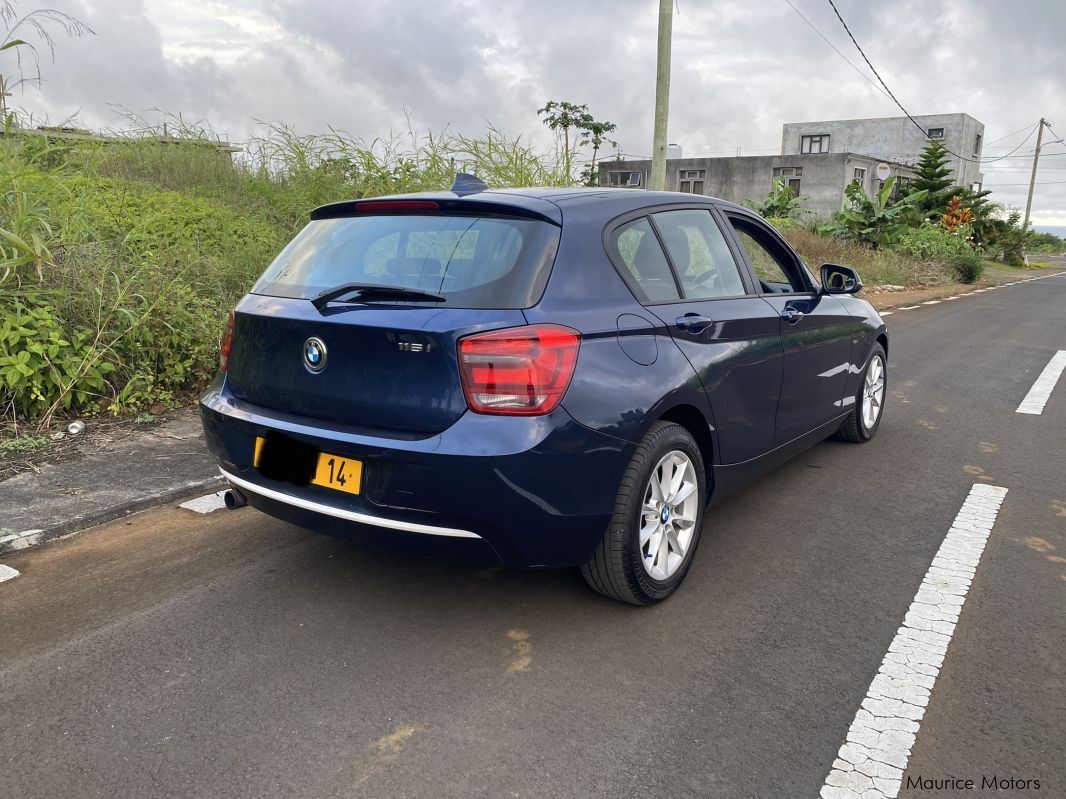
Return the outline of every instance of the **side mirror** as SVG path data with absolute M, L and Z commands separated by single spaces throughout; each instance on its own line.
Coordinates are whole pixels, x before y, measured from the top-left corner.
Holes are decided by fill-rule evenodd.
M 822 265 L 820 272 L 823 291 L 828 294 L 855 294 L 863 288 L 862 280 L 853 268 L 847 266 L 827 263 Z

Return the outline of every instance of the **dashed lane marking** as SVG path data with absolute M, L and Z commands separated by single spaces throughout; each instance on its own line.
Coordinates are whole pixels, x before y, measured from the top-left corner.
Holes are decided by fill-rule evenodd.
M 929 301 L 923 302 L 922 305 L 932 305 L 939 304 L 943 301 L 939 300 L 931 300 Z
M 181 503 L 179 507 L 187 509 L 198 513 L 205 514 L 225 508 L 225 503 L 224 499 L 225 489 L 208 495 L 203 496 Z
M 821 799 L 890 799 L 897 796 L 921 722 L 981 556 L 1008 489 L 997 486 L 974 484 L 933 560 L 906 615 L 881 664 L 856 715 L 821 790 Z
M 0 583 L 16 578 L 20 575 L 19 571 L 6 565 L 0 564 Z
M 1042 414 L 1043 410 L 1066 366 L 1066 350 L 1060 350 L 1055 353 L 1016 410 L 1017 413 L 1036 415 Z

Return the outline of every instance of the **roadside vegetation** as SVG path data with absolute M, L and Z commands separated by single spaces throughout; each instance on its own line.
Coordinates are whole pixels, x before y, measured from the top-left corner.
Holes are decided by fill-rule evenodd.
M 1025 266 L 1025 252 L 1066 252 L 1066 239 L 1021 228 L 1019 212 L 988 201 L 989 191 L 976 192 L 953 184 L 947 164 L 949 155 L 938 140 L 930 140 L 917 167 L 915 179 L 900 185 L 892 175 L 872 197 L 856 182 L 846 187 L 843 207 L 825 223 L 812 219 L 802 196 L 798 197 L 778 179 L 764 201 L 748 201 L 749 206 L 770 218 L 809 263 L 841 262 L 857 267 L 867 285 L 892 285 L 914 288 L 953 282 L 974 283 L 980 279 L 988 263 L 995 260 L 1014 267 Z
M 0 144 L 0 417 L 43 432 L 55 416 L 138 413 L 185 403 L 214 373 L 222 318 L 317 205 L 337 199 L 448 188 L 458 170 L 475 173 L 493 187 L 573 185 L 589 182 L 587 151 L 597 152 L 611 131 L 580 106 L 557 103 L 543 108 L 546 124 L 562 134 L 555 150 L 542 153 L 527 139 L 490 128 L 476 138 L 448 131 L 364 141 L 334 130 L 316 137 L 274 124 L 234 153 L 204 126 L 165 116 L 154 124 L 131 116 L 122 135 L 103 137 L 62 130 L 33 133 L 20 128 L 10 113 Z M 827 224 L 819 224 L 780 183 L 759 206 L 811 265 L 838 261 L 856 266 L 867 285 L 927 286 L 979 278 L 983 256 L 1003 257 L 1020 233 L 1015 222 L 971 218 L 958 207 L 939 215 L 920 207 L 922 191 L 900 196 L 890 179 L 876 198 L 849 188 L 849 205 Z

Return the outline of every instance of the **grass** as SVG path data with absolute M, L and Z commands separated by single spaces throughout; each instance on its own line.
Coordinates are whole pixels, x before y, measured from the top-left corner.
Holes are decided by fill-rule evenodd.
M 783 235 L 816 273 L 822 263 L 835 263 L 851 266 L 857 270 L 865 285 L 869 286 L 886 285 L 897 285 L 909 288 L 921 288 L 954 282 L 951 271 L 941 263 L 919 261 L 904 254 L 888 250 L 875 250 L 857 243 L 827 237 L 805 229 L 793 228 L 782 231 Z
M 166 130 L 136 121 L 137 133 L 109 142 L 48 139 L 38 135 L 0 136 L 0 421 L 36 421 L 43 431 L 56 413 L 138 413 L 158 404 L 176 404 L 213 375 L 223 318 L 281 248 L 305 224 L 312 208 L 334 200 L 448 188 L 457 170 L 475 172 L 492 187 L 574 184 L 573 178 L 562 173 L 559 152 L 539 152 L 526 138 L 509 136 L 491 127 L 479 138 L 449 133 L 405 135 L 365 142 L 337 131 L 307 137 L 281 125 L 267 126 L 232 158 L 207 129 L 192 127 L 170 117 Z

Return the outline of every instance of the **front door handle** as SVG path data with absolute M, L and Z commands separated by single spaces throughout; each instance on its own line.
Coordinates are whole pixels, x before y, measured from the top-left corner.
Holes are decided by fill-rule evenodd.
M 781 313 L 781 318 L 790 324 L 795 324 L 805 317 L 805 313 L 791 306 L 786 306 Z
M 695 334 L 698 334 L 715 322 L 708 317 L 694 313 L 688 313 L 676 319 L 676 325 L 680 330 Z

